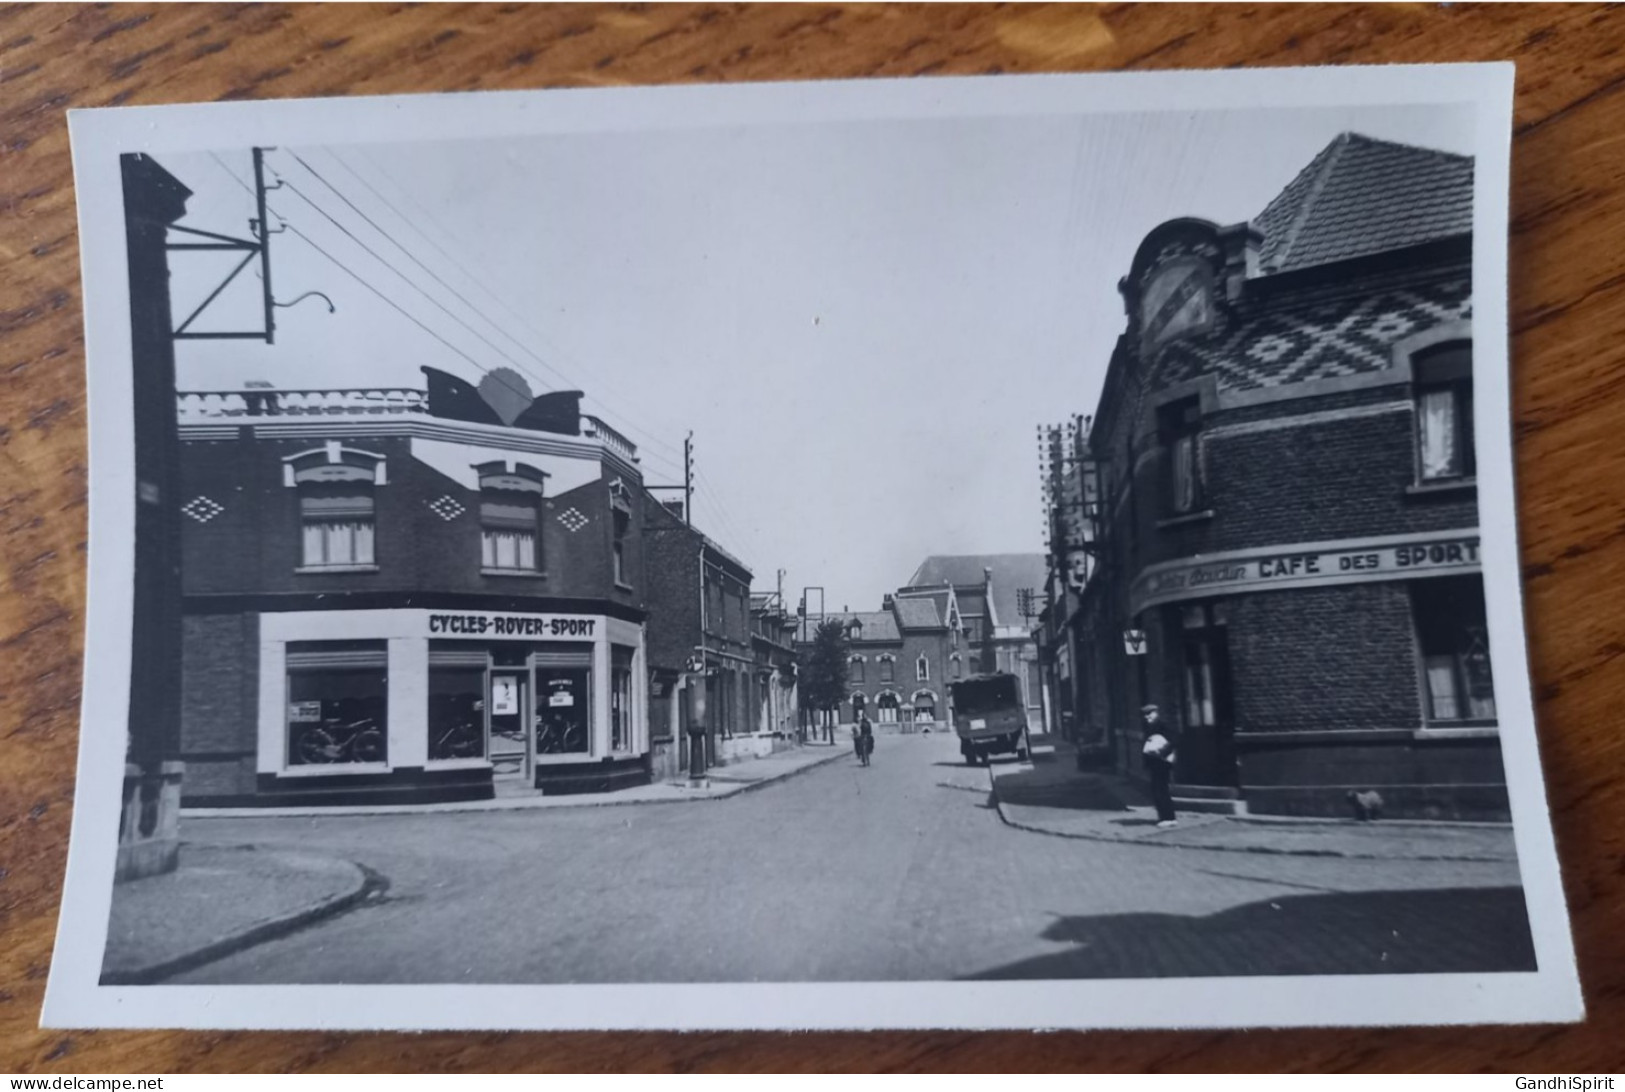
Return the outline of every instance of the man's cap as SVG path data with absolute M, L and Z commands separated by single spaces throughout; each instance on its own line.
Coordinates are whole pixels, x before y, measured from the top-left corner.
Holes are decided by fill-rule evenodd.
M 1154 711 L 1159 711 L 1159 706 L 1154 703 L 1148 703 L 1143 705 L 1141 709 L 1142 713 Z

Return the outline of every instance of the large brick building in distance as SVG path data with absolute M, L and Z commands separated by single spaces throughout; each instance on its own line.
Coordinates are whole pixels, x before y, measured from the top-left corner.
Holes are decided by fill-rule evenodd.
M 1121 284 L 1127 315 L 1081 455 L 1099 485 L 1091 571 L 1081 591 L 1058 598 L 1045 657 L 1065 694 L 1069 728 L 1083 753 L 1137 772 L 1140 706 L 1154 702 L 1177 735 L 1176 796 L 1263 813 L 1347 815 L 1349 790 L 1377 789 L 1392 816 L 1506 818 L 1508 811 L 1487 632 L 1474 472 L 1471 271 L 1473 161 L 1461 156 L 1345 134 L 1332 141 L 1253 222 L 1224 226 L 1190 218 L 1166 222 L 1147 234 Z M 1145 655 L 1128 656 L 1124 631 L 1143 633 Z
M 1001 671 L 1019 676 L 1032 731 L 1045 729 L 1043 695 L 1031 620 L 1021 612 L 1022 592 L 1042 590 L 1047 562 L 1042 554 L 999 554 L 995 555 L 933 555 L 925 559 L 903 586 L 883 597 L 880 611 L 842 611 L 824 616 L 842 622 L 848 645 L 848 697 L 839 712 L 842 723 L 852 723 L 859 712 L 867 712 L 875 725 L 946 729 L 950 714 L 948 685 L 971 675 Z
M 426 390 L 246 391 L 179 395 L 184 573 L 181 748 L 186 765 L 183 801 L 191 806 L 478 799 L 503 791 L 598 791 L 645 782 L 650 778 L 644 524 L 655 504 L 643 487 L 635 447 L 602 421 L 580 413 L 577 392 L 496 399 L 445 373 L 426 368 Z

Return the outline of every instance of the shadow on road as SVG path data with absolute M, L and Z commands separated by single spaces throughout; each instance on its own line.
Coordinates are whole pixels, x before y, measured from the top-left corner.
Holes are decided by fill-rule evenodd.
M 1127 811 L 1132 805 L 1142 805 L 1150 802 L 1130 784 L 1115 779 L 1080 777 L 1076 774 L 1058 775 L 1049 769 L 1035 768 L 1001 775 L 998 779 L 998 796 L 1006 804 L 1094 811 Z
M 1536 963 L 1522 892 L 1518 887 L 1365 892 L 1281 897 L 1244 905 L 1202 917 L 1147 913 L 1057 918 L 1042 934 L 1046 939 L 1075 945 L 1073 950 L 1029 959 L 966 977 L 974 979 L 1050 979 L 1322 974 L 1484 973 L 1536 970 Z

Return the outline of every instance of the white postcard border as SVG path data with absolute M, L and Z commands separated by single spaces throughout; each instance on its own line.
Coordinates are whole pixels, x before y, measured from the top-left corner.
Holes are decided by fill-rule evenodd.
M 1367 67 L 714 85 L 253 102 L 75 111 L 70 114 L 83 267 L 91 458 L 86 664 L 95 664 L 97 685 L 85 687 L 75 812 L 57 943 L 42 1022 L 53 1027 L 560 1029 L 1111 1028 L 1514 1023 L 1576 1020 L 1583 1010 L 1538 754 L 1523 633 L 1510 436 L 1506 307 L 1508 192 L 1513 66 L 1507 64 Z M 1479 422 L 1478 483 L 1486 600 L 1514 833 L 1539 971 L 1511 974 L 1338 976 L 1332 989 L 1324 976 L 1053 981 L 475 986 L 99 986 L 112 888 L 130 664 L 134 494 L 130 335 L 118 153 L 206 150 L 226 146 L 491 138 L 522 134 L 952 117 L 1465 103 L 1475 106 L 1478 123 L 1474 234 L 1476 412 Z

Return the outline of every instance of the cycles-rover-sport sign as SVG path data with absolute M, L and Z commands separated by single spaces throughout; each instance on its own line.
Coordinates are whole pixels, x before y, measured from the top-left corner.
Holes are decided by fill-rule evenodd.
M 1253 549 L 1160 564 L 1142 571 L 1132 585 L 1131 608 L 1135 613 L 1150 606 L 1210 595 L 1379 580 L 1409 579 L 1462 571 L 1478 571 L 1481 565 L 1478 534 L 1457 532 L 1448 534 L 1405 536 Z
M 598 618 L 557 615 L 522 615 L 467 613 L 431 613 L 428 617 L 428 631 L 434 636 L 528 637 L 549 639 L 590 638 L 594 636 Z

